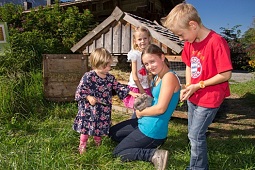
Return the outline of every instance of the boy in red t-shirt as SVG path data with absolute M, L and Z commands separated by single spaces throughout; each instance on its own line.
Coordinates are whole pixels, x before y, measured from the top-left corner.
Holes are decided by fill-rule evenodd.
M 169 14 L 164 18 L 162 20 L 163 25 L 169 29 L 181 39 L 185 41 L 184 48 L 182 54 L 182 59 L 186 66 L 186 87 L 181 91 L 180 98 L 181 101 L 187 100 L 188 106 L 188 135 L 191 146 L 191 153 L 190 164 L 187 170 L 205 169 L 209 169 L 207 153 L 206 132 L 209 126 L 212 122 L 224 98 L 229 96 L 230 92 L 228 80 L 231 78 L 232 72 L 232 65 L 230 57 L 230 51 L 227 42 L 219 35 L 213 31 L 205 27 L 202 22 L 196 9 L 191 4 L 181 3 L 173 8 Z

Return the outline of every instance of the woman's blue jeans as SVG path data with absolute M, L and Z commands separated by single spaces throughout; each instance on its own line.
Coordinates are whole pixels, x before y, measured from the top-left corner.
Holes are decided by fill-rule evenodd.
M 194 105 L 194 104 L 189 101 L 187 101 L 188 105 L 188 137 L 190 141 L 191 149 L 190 166 L 186 169 L 189 170 L 209 170 L 207 151 L 206 132 L 208 129 L 208 127 L 212 122 L 219 108 L 206 108 Z
M 141 132 L 138 127 L 138 124 L 137 119 L 131 119 L 124 121 L 117 124 L 111 127 L 109 135 L 114 141 L 119 142 L 119 143 L 115 148 L 113 152 L 114 156 L 118 156 L 120 157 L 122 161 L 131 161 L 136 160 L 147 161 L 151 161 L 151 159 L 155 152 L 157 147 L 158 147 L 164 143 L 166 139 L 155 139 L 148 137 Z

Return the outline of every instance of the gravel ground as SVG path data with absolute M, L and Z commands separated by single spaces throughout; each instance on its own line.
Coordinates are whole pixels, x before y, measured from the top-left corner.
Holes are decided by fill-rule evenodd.
M 255 77 L 255 72 L 248 72 L 240 70 L 235 70 L 232 72 L 232 76 L 229 82 L 232 84 L 234 83 L 238 83 L 245 82 L 249 81 L 253 79 L 254 81 Z M 185 82 L 185 71 L 183 70 L 178 70 L 180 71 L 175 71 L 179 77 L 181 81 L 182 84 L 186 83 Z
M 244 71 L 235 70 L 232 72 L 232 76 L 230 80 L 230 83 L 235 83 L 246 82 L 252 80 L 254 80 L 255 78 L 255 74 L 254 72 L 252 73 Z

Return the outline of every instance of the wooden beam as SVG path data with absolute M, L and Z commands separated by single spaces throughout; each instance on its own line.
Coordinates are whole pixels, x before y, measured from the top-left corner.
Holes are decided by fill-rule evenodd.
M 113 22 L 115 21 L 115 17 L 114 19 L 111 15 L 109 17 L 100 24 L 94 29 L 91 31 L 83 38 L 76 44 L 71 48 L 71 51 L 74 52 L 79 51 L 82 46 L 86 44 L 85 43 L 89 41 L 98 34 L 109 25 Z
M 181 56 L 179 55 L 165 55 L 165 57 L 169 60 L 167 61 L 181 62 L 182 62 Z

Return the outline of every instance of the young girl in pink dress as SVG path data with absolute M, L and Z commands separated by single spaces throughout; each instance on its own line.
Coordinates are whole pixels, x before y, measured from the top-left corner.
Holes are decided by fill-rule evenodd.
M 131 73 L 129 79 L 128 86 L 130 90 L 136 93 L 146 93 L 151 96 L 151 92 L 149 83 L 148 74 L 145 68 L 142 63 L 141 58 L 142 51 L 150 44 L 152 39 L 151 35 L 149 31 L 146 27 L 141 26 L 136 28 L 133 34 L 133 46 L 132 50 L 128 53 L 128 61 L 131 61 L 131 69 L 132 67 Z M 126 107 L 129 108 L 133 109 L 134 107 L 134 99 L 136 99 L 132 96 L 127 96 L 123 101 Z M 132 117 L 132 119 L 136 117 L 134 113 Z

